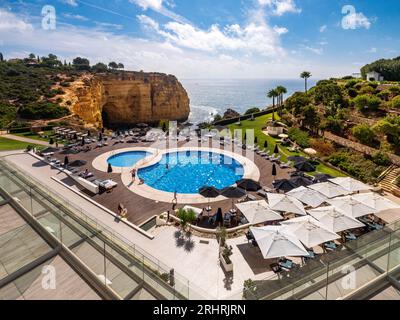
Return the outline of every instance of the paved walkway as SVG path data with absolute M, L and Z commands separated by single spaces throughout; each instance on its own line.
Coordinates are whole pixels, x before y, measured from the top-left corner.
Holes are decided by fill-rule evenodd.
M 194 288 L 190 295 L 190 299 L 228 299 L 234 297 L 240 299 L 244 281 L 248 279 L 261 280 L 273 276 L 273 272 L 268 268 L 268 262 L 264 260 L 256 249 L 248 245 L 245 236 L 227 241 L 233 248 L 234 273 L 232 277 L 225 275 L 218 261 L 218 244 L 216 239 L 204 239 L 194 236 L 189 239 L 177 237 L 177 227 L 166 227 L 158 228 L 153 231 L 155 238 L 151 240 L 134 230 L 126 224 L 116 223 L 115 218 L 106 212 L 50 178 L 55 177 L 60 180 L 67 179 L 66 175 L 52 168 L 28 154 L 8 155 L 8 160 L 30 174 L 52 190 L 74 205 L 84 209 L 85 214 L 91 216 L 99 221 L 158 259 L 167 266 L 175 269 L 176 273 L 190 280 L 191 284 L 200 289 L 200 295 L 196 295 Z
M 49 146 L 49 143 L 45 141 L 42 141 L 28 138 L 24 137 L 22 137 L 10 134 L 3 134 L 5 135 L 1 135 L 1 137 L 13 140 L 29 143 L 38 145 Z

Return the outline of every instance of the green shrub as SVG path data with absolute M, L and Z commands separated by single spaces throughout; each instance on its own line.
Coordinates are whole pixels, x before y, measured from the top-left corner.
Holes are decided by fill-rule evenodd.
M 387 167 L 378 165 L 371 160 L 366 159 L 362 154 L 356 153 L 353 151 L 340 151 L 333 154 L 327 159 L 331 164 L 337 167 L 358 179 L 368 183 L 375 183 L 377 179 Z
M 372 155 L 372 161 L 376 164 L 380 166 L 389 166 L 391 165 L 391 161 L 388 156 L 384 153 L 380 151 L 378 151 Z
M 358 93 L 358 92 L 357 90 L 353 88 L 349 88 L 348 91 L 348 93 L 349 97 L 353 98 L 357 97 Z
M 260 112 L 260 109 L 255 107 L 256 108 L 251 108 L 246 111 L 245 114 L 245 115 L 249 115 Z
M 56 104 L 43 102 L 41 103 L 36 103 L 27 105 L 20 108 L 19 114 L 22 118 L 35 120 L 40 119 L 54 119 L 61 118 L 65 116 L 69 115 L 69 110 Z
M 394 98 L 391 102 L 391 107 L 396 109 L 400 109 L 400 96 L 398 96 Z
M 305 132 L 297 128 L 290 128 L 288 132 L 290 139 L 296 142 L 299 146 L 303 148 L 307 148 L 310 147 L 310 138 L 307 132 Z
M 382 101 L 382 100 L 375 96 L 369 97 L 371 96 L 365 95 L 360 95 L 353 99 L 354 106 L 360 110 L 361 111 L 375 111 L 379 109 L 381 105 Z
M 352 133 L 355 138 L 363 144 L 370 146 L 376 146 L 376 136 L 374 132 L 370 126 L 365 124 L 362 124 L 358 125 L 352 129 Z

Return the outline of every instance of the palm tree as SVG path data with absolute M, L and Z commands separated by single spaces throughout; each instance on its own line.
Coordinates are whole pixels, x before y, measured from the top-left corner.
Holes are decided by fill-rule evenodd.
M 284 94 L 288 93 L 286 88 L 282 86 L 278 86 L 276 89 L 279 95 L 278 99 L 279 112 L 280 116 L 282 115 L 282 111 L 284 99 Z
M 275 98 L 277 98 L 279 95 L 278 91 L 275 89 L 273 89 L 269 91 L 267 95 L 268 98 L 272 98 L 273 100 L 273 109 L 275 109 Z M 275 121 L 275 110 L 274 110 L 272 114 L 272 121 Z
M 303 79 L 305 79 L 305 93 L 309 92 L 308 91 L 307 82 L 308 79 L 312 77 L 312 76 L 311 72 L 305 71 L 301 73 L 300 77 Z

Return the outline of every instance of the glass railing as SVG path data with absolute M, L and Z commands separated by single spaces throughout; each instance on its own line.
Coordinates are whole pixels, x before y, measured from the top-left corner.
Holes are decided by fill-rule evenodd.
M 39 181 L 20 169 L 15 170 L 6 160 L 0 159 L 0 186 L 23 206 L 42 226 L 62 243 L 74 252 L 87 264 L 91 264 L 98 275 L 102 275 L 106 285 L 111 282 L 109 286 L 123 298 L 127 297 L 126 287 L 132 287 L 135 292 L 134 283 L 127 280 L 118 285 L 120 279 L 125 277 L 124 273 L 129 274 L 134 281 L 143 283 L 150 293 L 169 300 L 178 299 L 211 299 L 208 294 L 181 275 L 170 268 L 159 260 L 112 229 L 92 217 L 90 213 L 69 201 L 55 191 L 49 189 Z M 81 244 L 88 242 L 100 252 L 104 252 L 96 260 L 94 255 L 77 254 L 81 251 L 90 250 Z M 87 257 L 92 258 L 96 261 L 89 261 Z
M 293 299 L 332 300 L 343 298 L 350 295 L 363 287 L 368 285 L 382 275 L 398 274 L 400 270 L 400 223 L 396 222 L 386 227 L 382 230 L 372 232 L 364 235 L 357 240 L 348 243 L 335 252 L 324 255 L 318 260 L 311 260 L 291 272 L 285 272 L 265 280 L 256 282 L 253 286 L 244 289 L 242 296 L 246 299 L 280 300 Z

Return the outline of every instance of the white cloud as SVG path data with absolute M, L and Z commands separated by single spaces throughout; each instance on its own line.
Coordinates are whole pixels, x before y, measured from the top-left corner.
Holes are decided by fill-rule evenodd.
M 375 47 L 370 48 L 367 52 L 368 53 L 377 53 L 378 49 Z
M 65 18 L 72 19 L 82 21 L 86 21 L 90 20 L 88 18 L 81 15 L 68 13 L 64 13 L 62 14 Z
M 127 70 L 138 70 L 162 72 L 175 75 L 179 78 L 272 78 L 279 79 L 296 78 L 303 69 L 312 70 L 315 78 L 321 78 L 347 74 L 352 65 L 338 64 L 320 65 L 317 60 L 306 56 L 299 59 L 287 54 L 280 46 L 279 35 L 263 20 L 253 19 L 243 26 L 238 25 L 210 28 L 206 30 L 190 29 L 189 33 L 194 33 L 196 37 L 204 37 L 203 41 L 218 41 L 217 45 L 206 45 L 217 48 L 213 51 L 189 49 L 192 46 L 179 46 L 173 41 L 164 36 L 156 33 L 162 40 L 149 40 L 139 39 L 133 36 L 116 34 L 111 29 L 103 30 L 59 24 L 56 30 L 49 32 L 40 28 L 36 28 L 16 15 L 0 9 L 0 38 L 4 43 L 5 49 L 1 49 L 7 58 L 16 57 L 24 57 L 31 52 L 40 55 L 46 55 L 51 52 L 56 54 L 63 60 L 71 61 L 77 56 L 87 57 L 92 63 L 103 62 L 107 63 L 112 60 L 123 63 Z M 169 33 L 177 42 L 186 41 L 190 44 L 194 41 L 186 38 L 180 38 L 177 34 L 145 16 L 141 16 L 142 23 L 146 22 L 153 30 L 158 27 L 163 32 Z M 177 23 L 179 29 L 186 25 Z M 268 54 L 268 59 L 264 58 Z
M 309 51 L 317 55 L 322 55 L 324 51 L 323 48 L 317 48 L 309 46 L 304 46 L 304 49 Z
M 272 11 L 273 16 L 274 15 L 281 16 L 286 13 L 300 13 L 301 9 L 297 8 L 296 3 L 292 0 L 258 0 L 258 4 L 263 7 L 264 7 L 268 6 Z
M 74 7 L 78 6 L 77 2 L 75 1 L 77 0 L 61 0 L 61 2 L 62 2 L 69 5 Z
M 137 4 L 145 10 L 150 9 L 156 10 L 160 10 L 161 9 L 163 4 L 163 0 L 130 0 L 130 2 Z
M 327 29 L 327 25 L 324 25 L 320 27 L 319 30 L 321 33 L 325 32 Z
M 355 12 L 349 14 L 343 18 L 342 23 L 342 27 L 345 29 L 356 29 L 363 28 L 368 29 L 370 28 L 372 24 L 371 22 L 363 13 L 359 12 L 359 13 Z
M 257 53 L 263 56 L 275 56 L 284 54 L 284 50 L 280 47 L 279 32 L 284 33 L 288 30 L 283 28 L 275 30 L 267 25 L 265 21 L 261 22 L 252 22 L 243 27 L 237 24 L 225 26 L 222 30 L 218 25 L 212 25 L 209 29 L 205 30 L 197 28 L 192 25 L 178 22 L 170 22 L 162 26 L 148 16 L 142 15 L 137 17 L 144 27 L 151 29 L 166 40 L 180 47 L 196 50 L 211 52 L 240 50 L 246 52 Z
M 33 30 L 33 26 L 29 23 L 26 22 L 22 19 L 18 17 L 14 14 L 10 12 L 0 8 L 0 31 L 3 32 L 24 32 Z
M 159 0 L 129 0 L 129 2 L 134 4 L 140 7 L 145 11 L 148 10 L 152 10 L 157 12 L 175 21 L 177 21 L 183 23 L 190 23 L 188 20 L 183 17 L 166 8 L 166 6 L 174 8 L 175 4 L 171 1 Z
M 290 31 L 287 28 L 283 27 L 274 26 L 273 29 L 275 32 L 279 34 L 279 35 L 288 33 Z

